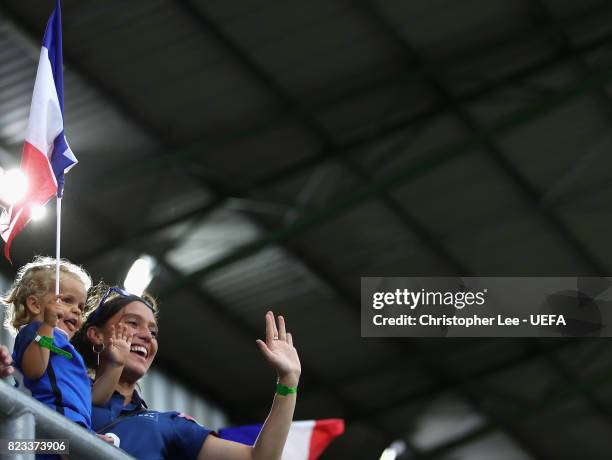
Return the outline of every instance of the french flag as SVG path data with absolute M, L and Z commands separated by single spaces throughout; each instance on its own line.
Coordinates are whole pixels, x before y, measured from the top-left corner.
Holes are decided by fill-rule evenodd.
M 62 53 L 62 34 L 60 0 L 56 0 L 56 6 L 50 17 L 45 31 L 34 88 L 20 169 L 28 179 L 28 192 L 24 198 L 12 206 L 0 216 L 0 235 L 6 243 L 4 253 L 6 258 L 10 261 L 10 248 L 13 240 L 31 219 L 32 210 L 47 203 L 53 196 L 62 197 L 64 184 L 64 174 L 76 164 L 77 160 L 67 143 L 64 133 L 64 107 Z
M 316 460 L 335 437 L 336 438 L 344 432 L 344 421 L 341 419 L 322 419 L 320 420 L 298 421 L 292 423 L 282 456 L 282 460 Z M 254 444 L 263 425 L 259 424 L 229 428 L 219 430 L 219 437 L 249 445 Z

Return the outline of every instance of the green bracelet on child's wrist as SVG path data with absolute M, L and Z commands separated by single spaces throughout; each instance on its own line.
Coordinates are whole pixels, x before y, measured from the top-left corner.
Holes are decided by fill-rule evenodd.
M 297 387 L 293 387 L 287 386 L 279 382 L 276 387 L 276 394 L 283 395 L 281 396 L 286 396 L 290 394 L 296 394 L 297 392 Z
M 37 335 L 34 340 L 36 342 L 42 347 L 50 350 L 53 345 L 53 339 L 54 338 L 45 336 Z
M 58 347 L 53 344 L 53 338 L 51 337 L 37 335 L 33 341 L 37 342 L 41 347 L 49 349 L 52 352 L 68 359 L 72 359 L 72 354 Z

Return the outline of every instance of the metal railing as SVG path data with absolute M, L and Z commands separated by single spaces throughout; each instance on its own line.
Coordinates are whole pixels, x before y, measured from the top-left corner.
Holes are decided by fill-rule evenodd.
M 69 459 L 74 460 L 98 460 L 102 459 L 117 460 L 128 460 L 133 458 L 121 450 L 103 441 L 77 424 L 72 422 L 31 397 L 21 392 L 7 382 L 0 380 L 0 439 L 33 439 L 37 438 L 60 439 L 65 439 L 69 441 Z M 17 454 L 4 457 L 13 460 L 34 460 L 34 454 Z

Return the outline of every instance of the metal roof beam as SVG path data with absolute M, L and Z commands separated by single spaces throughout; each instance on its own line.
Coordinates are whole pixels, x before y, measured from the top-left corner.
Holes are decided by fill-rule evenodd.
M 142 228 L 109 246 L 103 245 L 82 256 L 88 260 L 129 243 L 135 239 L 148 237 L 166 228 L 192 218 L 203 217 L 223 206 L 226 202 L 227 197 L 215 197 L 212 202 L 161 223 Z M 439 105 L 400 122 L 380 127 L 365 135 L 348 143 L 341 147 L 347 154 L 398 133 L 416 124 L 428 122 L 445 112 L 446 107 Z M 479 100 L 518 80 L 530 77 L 550 67 L 557 65 L 566 59 L 565 54 L 558 54 L 547 59 L 511 73 L 459 98 L 460 102 L 465 103 Z M 264 188 L 283 179 L 288 179 L 308 168 L 312 168 L 329 161 L 329 155 L 320 153 L 314 156 L 280 169 L 262 178 L 235 190 L 235 196 L 247 196 L 255 189 Z M 108 174 L 97 175 L 105 179 L 97 184 L 116 185 L 132 178 L 135 172 L 147 174 L 148 164 L 133 164 L 133 168 L 127 167 Z M 196 145 L 191 149 L 176 151 L 153 160 L 153 172 L 172 164 L 171 156 L 177 156 L 180 162 L 188 163 L 199 149 Z M 579 50 L 586 52 L 609 45 L 612 40 L 612 34 L 607 34 L 582 45 Z M 82 192 L 82 196 L 93 198 L 96 187 L 96 180 L 90 186 L 84 185 Z
M 537 359 L 546 358 L 553 354 L 567 349 L 578 344 L 586 342 L 589 339 L 573 339 L 564 339 L 554 346 L 547 349 L 541 347 L 528 349 L 518 355 L 507 358 L 474 372 L 467 374 L 465 378 L 467 385 L 476 385 L 483 380 L 491 377 L 495 375 L 515 368 Z M 378 415 L 388 411 L 434 399 L 456 388 L 456 385 L 451 384 L 447 381 L 440 381 L 432 385 L 408 395 L 392 399 L 387 403 L 382 406 L 376 407 L 375 412 L 370 411 L 358 415 L 356 421 L 361 419 Z M 369 370 L 339 382 L 340 386 L 377 374 L 380 370 L 367 369 Z M 397 367 L 397 363 L 395 360 L 392 365 Z
M 527 7 L 532 17 L 535 26 L 543 29 L 550 38 L 550 41 L 558 47 L 560 51 L 568 54 L 576 70 L 582 76 L 588 75 L 593 71 L 585 59 L 584 52 L 577 51 L 562 21 L 557 18 L 546 3 L 541 0 L 526 0 Z M 585 390 L 584 397 L 596 413 L 609 423 L 612 423 L 612 410 L 591 391 Z M 553 354 L 548 357 L 548 361 L 553 370 L 565 381 L 571 384 L 575 382 L 576 378 L 566 365 Z M 595 93 L 601 108 L 606 118 L 612 122 L 612 97 L 605 89 L 599 88 Z M 539 344 L 532 342 L 530 346 L 537 348 Z
M 93 197 L 98 190 L 115 185 L 133 177 L 145 175 L 172 166 L 186 167 L 199 156 L 203 155 L 207 152 L 222 148 L 233 143 L 253 138 L 267 131 L 277 129 L 290 121 L 299 119 L 299 114 L 294 106 L 294 110 L 281 112 L 252 126 L 220 135 L 213 134 L 203 141 L 171 150 L 146 161 L 126 165 L 103 174 L 104 180 L 97 174 L 83 190 Z M 327 110 L 352 100 L 364 97 L 382 88 L 420 78 L 427 69 L 421 68 L 406 68 L 367 83 L 357 88 L 350 88 L 327 98 L 321 103 L 305 106 L 309 111 L 315 113 Z M 513 46 L 520 40 L 532 40 L 540 37 L 543 32 L 539 29 L 531 29 L 490 41 L 482 45 L 457 52 L 431 64 L 433 69 L 440 71 L 453 64 L 483 56 L 499 47 Z M 446 112 L 446 107 L 441 104 L 431 109 L 405 119 L 398 124 L 374 126 L 368 135 L 340 147 L 341 150 L 355 149 L 368 143 L 380 139 L 419 122 L 427 122 Z M 487 96 L 507 85 L 564 61 L 568 55 L 562 53 L 525 68 L 522 72 L 513 73 L 458 98 L 460 102 L 474 101 Z M 301 160 L 286 168 L 282 168 L 246 186 L 246 190 L 259 187 L 263 187 L 329 160 L 330 155 L 335 156 L 339 151 L 333 151 L 329 153 L 321 152 L 309 158 Z M 565 22 L 572 24 L 583 22 L 610 9 L 610 4 L 606 2 L 596 7 L 591 7 L 573 15 Z M 612 39 L 612 35 L 605 35 L 578 46 L 581 53 L 607 46 Z M 322 90 L 318 92 L 328 93 L 329 91 Z
M 430 374 L 436 377 L 439 382 L 450 387 L 454 387 L 457 392 L 472 408 L 476 412 L 483 415 L 488 420 L 490 425 L 504 432 L 509 438 L 534 459 L 544 458 L 542 453 L 532 444 L 526 440 L 524 434 L 517 430 L 515 425 L 510 424 L 505 418 L 501 417 L 497 412 L 493 411 L 483 403 L 482 395 L 479 394 L 479 387 L 465 377 L 461 377 L 456 375 L 449 370 L 448 361 L 444 355 L 440 355 L 434 360 L 429 360 L 425 361 L 428 367 Z M 416 353 L 422 353 L 423 349 L 419 341 L 412 339 L 412 343 L 416 349 Z M 412 456 L 418 458 L 418 453 Z
M 527 6 L 532 18 L 535 27 L 543 29 L 545 33 L 550 39 L 551 43 L 557 46 L 561 52 L 565 53 L 570 57 L 570 61 L 579 74 L 584 77 L 588 75 L 593 71 L 585 59 L 585 52 L 578 49 L 573 43 L 566 29 L 567 24 L 555 16 L 548 5 L 541 0 L 526 0 Z M 600 106 L 606 117 L 612 122 L 612 96 L 604 89 L 600 87 L 595 93 L 599 99 Z
M 567 384 L 575 384 L 579 380 L 563 361 L 554 353 L 551 353 L 546 355 L 546 361 L 554 372 Z M 591 389 L 584 389 L 583 396 L 586 401 L 598 415 L 610 425 L 612 424 L 612 412 L 608 405 L 597 396 L 593 392 Z M 538 351 L 539 345 L 536 341 L 530 341 L 528 345 Z M 588 359 L 593 359 L 590 355 Z
M 205 31 L 213 36 L 228 53 L 264 88 L 278 99 L 284 107 L 296 112 L 301 123 L 323 146 L 323 152 L 338 152 L 329 156 L 337 159 L 347 170 L 354 174 L 361 180 L 367 183 L 371 183 L 371 176 L 359 163 L 346 156 L 333 139 L 320 124 L 315 117 L 307 108 L 303 107 L 289 95 L 287 91 L 237 44 L 230 39 L 213 21 L 189 0 L 178 0 L 177 3 L 181 5 L 187 15 L 195 19 Z M 381 203 L 398 221 L 405 228 L 416 235 L 440 260 L 449 265 L 453 272 L 459 275 L 466 275 L 468 270 L 461 261 L 433 235 L 429 229 L 407 210 L 393 197 L 383 191 L 379 197 Z M 221 194 L 227 196 L 226 192 Z
M 585 391 L 591 391 L 604 386 L 612 384 L 612 370 L 609 369 L 600 373 L 576 381 L 572 383 L 562 385 L 555 390 L 552 394 L 548 394 L 531 404 L 526 405 L 504 416 L 502 416 L 505 424 L 512 426 L 516 426 L 537 415 L 545 413 L 555 408 L 564 403 L 572 400 L 583 395 Z M 492 423 L 487 423 L 479 427 L 472 429 L 467 434 L 426 451 L 420 455 L 415 455 L 414 459 L 431 459 L 440 458 L 441 456 L 454 450 L 461 446 L 471 443 L 495 432 L 497 426 Z
M 79 63 L 79 59 L 72 55 L 69 49 L 63 49 L 63 64 L 83 80 L 90 85 L 122 115 L 127 119 L 133 122 L 147 135 L 152 139 L 161 143 L 164 148 L 168 149 L 173 145 L 172 140 L 164 131 L 161 126 L 155 126 L 150 119 L 145 119 L 142 111 L 128 103 L 108 82 L 95 74 Z M 42 40 L 43 25 L 34 25 L 28 22 L 26 18 L 20 15 L 16 9 L 7 2 L 1 2 L 0 7 L 0 15 L 4 16 L 10 20 L 15 33 L 19 35 L 23 41 L 28 42 L 35 50 L 37 60 Z
M 540 207 L 542 195 L 532 184 L 525 179 L 495 142 L 494 137 L 486 138 L 483 144 L 485 151 L 492 160 L 519 189 L 536 212 L 543 216 L 582 260 L 597 274 L 603 275 L 608 271 L 600 262 L 572 232 L 569 226 L 549 208 Z M 537 459 L 539 455 L 534 445 L 525 440 L 524 436 L 495 412 L 490 410 L 482 404 L 477 391 L 473 386 L 468 384 L 464 385 L 442 366 L 432 365 L 431 373 L 438 376 L 439 380 L 457 385 L 459 392 L 477 411 L 481 412 L 489 419 L 491 424 L 497 426 L 507 433 L 518 445 Z M 367 13 L 369 18 L 373 18 L 386 32 L 392 40 L 402 51 L 406 58 L 420 68 L 430 69 L 431 67 L 415 48 L 392 26 L 375 5 L 366 0 L 360 0 L 356 3 L 362 6 Z M 481 131 L 477 121 L 462 107 L 440 77 L 434 72 L 426 70 L 424 80 L 469 132 L 476 133 Z M 602 407 L 588 392 L 586 396 L 591 405 L 598 409 Z
M 482 86 L 457 97 L 459 103 L 466 104 L 480 101 L 509 86 L 514 85 L 522 80 L 536 76 L 541 72 L 548 70 L 568 60 L 568 55 L 560 51 L 553 55 L 540 61 L 487 82 Z M 368 146 L 404 131 L 405 129 L 416 125 L 425 124 L 446 113 L 449 109 L 446 105 L 439 103 L 423 111 L 392 123 L 388 123 L 371 127 L 370 132 L 348 142 L 341 147 L 349 153 Z M 291 178 L 307 169 L 321 164 L 328 160 L 328 155 L 321 152 L 313 156 L 300 160 L 295 163 L 268 174 L 263 177 L 245 185 L 245 190 L 268 187 L 281 180 Z M 609 45 L 612 41 L 612 33 L 606 33 L 579 46 L 581 52 L 593 51 Z
M 236 248 L 214 262 L 195 271 L 176 284 L 165 287 L 163 294 L 168 295 L 220 269 L 252 255 L 269 246 L 300 234 L 315 226 L 334 219 L 376 196 L 385 190 L 390 190 L 413 180 L 472 152 L 493 137 L 505 135 L 522 126 L 557 110 L 574 100 L 612 81 L 612 66 L 608 66 L 589 78 L 568 86 L 544 100 L 500 118 L 490 126 L 484 127 L 477 133 L 432 151 L 421 159 L 414 160 L 399 168 L 396 173 L 376 178 L 368 185 L 334 200 L 330 205 L 305 213 L 293 222 Z
M 522 175 L 519 169 L 502 150 L 496 142 L 495 136 L 487 136 L 483 141 L 482 146 L 486 154 L 506 177 L 518 190 L 523 196 L 534 212 L 542 217 L 549 225 L 565 242 L 578 257 L 594 274 L 604 276 L 608 273 L 607 267 L 603 264 L 573 232 L 570 226 L 550 207 L 540 205 L 544 194 L 534 185 Z M 433 71 L 425 72 L 425 81 L 438 96 L 443 103 L 448 106 L 459 122 L 470 132 L 476 134 L 482 131 L 477 120 L 467 111 L 447 87 L 444 81 Z M 402 51 L 407 59 L 419 67 L 427 69 L 431 68 L 425 58 L 396 29 L 369 0 L 358 0 L 359 4 L 367 11 L 369 17 L 376 20 L 387 33 L 392 40 Z

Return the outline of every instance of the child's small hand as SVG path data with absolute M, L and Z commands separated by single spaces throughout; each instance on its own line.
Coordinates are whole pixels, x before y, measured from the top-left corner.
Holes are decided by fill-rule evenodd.
M 124 365 L 127 359 L 130 350 L 133 334 L 130 328 L 124 324 L 119 324 L 111 326 L 111 336 L 106 347 L 107 353 L 110 363 L 120 366 Z
M 97 434 L 97 437 L 111 445 L 115 445 L 113 438 L 112 438 L 109 436 L 101 434 Z
M 0 378 L 4 378 L 10 376 L 13 372 L 12 362 L 12 358 L 6 346 L 2 345 L 0 347 Z
M 61 302 L 59 298 L 55 301 L 44 307 L 44 323 L 52 327 L 56 327 L 58 322 L 63 316 L 64 305 Z

